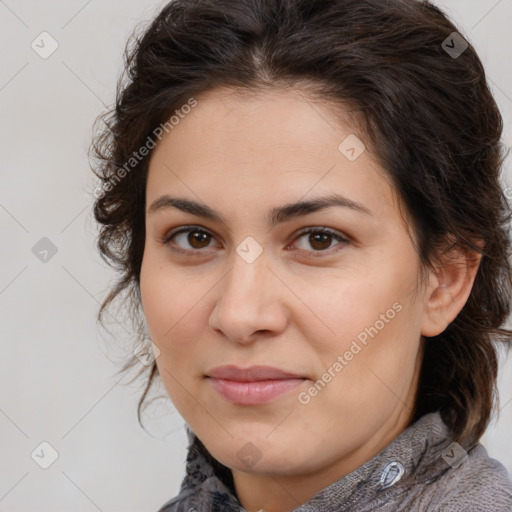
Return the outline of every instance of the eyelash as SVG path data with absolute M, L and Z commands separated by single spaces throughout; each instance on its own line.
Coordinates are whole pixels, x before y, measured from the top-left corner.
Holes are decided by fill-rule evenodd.
M 178 247 L 172 247 L 170 244 L 171 240 L 180 234 L 194 232 L 207 234 L 212 237 L 214 236 L 207 231 L 201 228 L 192 226 L 186 226 L 188 227 L 181 228 L 177 231 L 168 233 L 161 241 L 164 245 L 168 245 L 173 251 L 189 255 L 198 256 L 206 249 L 193 249 L 189 250 Z M 312 233 L 317 234 L 324 234 L 332 237 L 341 243 L 340 246 L 351 242 L 346 238 L 328 228 L 322 228 L 316 227 L 314 228 L 306 228 L 298 233 L 294 241 L 304 236 Z M 331 249 L 306 251 L 314 254 L 310 257 L 321 257 L 325 255 L 331 255 Z

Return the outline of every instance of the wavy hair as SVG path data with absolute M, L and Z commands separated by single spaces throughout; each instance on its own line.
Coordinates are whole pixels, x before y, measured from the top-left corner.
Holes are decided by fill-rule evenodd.
M 124 297 L 138 339 L 144 335 L 139 284 L 145 236 L 145 191 L 150 154 L 135 161 L 132 157 L 156 131 L 194 97 L 220 86 L 257 91 L 279 86 L 294 87 L 333 105 L 351 105 L 360 135 L 386 171 L 411 220 L 422 269 L 433 267 L 447 241 L 483 255 L 471 293 L 459 315 L 440 335 L 422 340 L 423 358 L 413 420 L 438 409 L 456 441 L 463 442 L 477 441 L 486 429 L 497 404 L 497 343 L 508 346 L 512 332 L 504 327 L 511 308 L 512 284 L 510 226 L 511 211 L 499 179 L 506 154 L 500 141 L 503 126 L 502 117 L 490 91 L 484 69 L 476 51 L 444 12 L 425 0 L 173 0 L 163 7 L 139 36 L 135 31 L 127 42 L 124 55 L 124 71 L 117 84 L 116 104 L 97 119 L 105 125 L 95 133 L 91 148 L 95 161 L 92 167 L 102 186 L 95 193 L 94 215 L 101 228 L 96 244 L 103 259 L 118 271 L 119 278 L 102 303 L 98 316 L 100 323 L 107 308 L 117 297 Z M 155 362 L 138 373 L 148 373 L 145 389 L 138 404 L 139 423 L 141 406 L 158 371 Z M 133 355 L 120 371 L 140 363 Z M 474 240 L 483 240 L 483 249 Z

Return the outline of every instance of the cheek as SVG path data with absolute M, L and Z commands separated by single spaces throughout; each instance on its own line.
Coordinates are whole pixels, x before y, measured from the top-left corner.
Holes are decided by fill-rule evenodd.
M 404 324 L 405 311 L 409 308 L 407 293 L 409 279 L 405 278 L 403 274 L 399 277 L 392 272 L 383 268 L 382 272 L 367 273 L 355 272 L 334 278 L 330 276 L 326 282 L 318 282 L 308 290 L 302 292 L 303 302 L 308 305 L 315 315 L 308 315 L 309 320 L 303 319 L 302 328 L 307 338 L 315 342 L 319 350 L 338 354 L 349 349 L 352 341 L 358 339 L 362 344 L 372 339 L 391 337 L 392 332 L 397 333 Z M 320 337 L 318 329 L 325 334 Z
M 164 387 L 170 399 L 185 421 L 190 422 L 194 420 L 195 415 L 202 415 L 201 410 L 195 411 L 194 402 L 189 398 L 198 394 L 194 370 L 198 371 L 194 363 L 201 360 L 199 325 L 196 318 L 200 311 L 200 298 L 191 286 L 192 280 L 182 280 L 179 273 L 172 272 L 163 264 L 153 261 L 149 254 L 143 259 L 140 282 L 141 299 L 148 329 L 152 341 L 158 346 L 160 353 L 156 361 L 157 368 Z
M 309 295 L 309 301 L 319 313 L 322 323 L 315 321 L 316 326 L 320 325 L 323 336 L 314 330 L 311 322 L 304 321 L 301 326 L 304 336 L 312 342 L 318 357 L 318 374 L 333 383 L 328 386 L 332 392 L 324 393 L 324 398 L 345 405 L 350 402 L 356 410 L 363 403 L 373 403 L 375 397 L 387 395 L 386 403 L 397 400 L 386 385 L 400 393 L 410 384 L 414 371 L 420 338 L 421 310 L 413 292 L 417 282 L 417 269 L 415 258 L 400 260 L 389 256 L 367 273 L 359 272 L 346 273 L 342 278 L 330 279 L 330 284 L 325 283 Z M 326 372 L 330 370 L 337 377 L 331 378 Z
M 141 265 L 140 284 L 140 292 L 143 311 L 151 338 L 155 342 L 158 340 L 164 331 L 161 319 L 164 317 L 167 306 L 166 287 L 161 281 L 161 267 L 148 256 L 146 251 Z
M 165 375 L 165 369 L 170 374 L 175 375 L 180 381 L 191 378 L 196 367 L 193 363 L 202 360 L 201 346 L 202 332 L 208 323 L 207 314 L 204 307 L 206 299 L 205 295 L 212 286 L 207 284 L 204 278 L 195 279 L 163 262 L 157 261 L 149 251 L 142 261 L 140 284 L 141 299 L 149 333 L 152 340 L 160 350 L 160 355 L 156 362 L 163 380 L 168 380 Z
M 175 271 L 158 255 L 158 251 L 154 251 L 150 248 L 145 251 L 141 267 L 140 286 L 142 304 L 149 331 L 154 342 L 158 340 L 162 341 L 173 336 L 176 330 L 181 329 L 190 323 L 186 320 L 187 311 L 191 311 L 194 294 L 193 289 L 194 280 L 182 280 L 180 272 Z

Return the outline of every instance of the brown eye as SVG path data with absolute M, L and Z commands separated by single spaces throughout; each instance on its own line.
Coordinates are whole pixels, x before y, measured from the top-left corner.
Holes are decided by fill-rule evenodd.
M 332 247 L 331 245 L 334 239 L 341 243 L 336 245 L 344 245 L 349 242 L 347 239 L 338 234 L 326 229 L 312 228 L 314 229 L 309 229 L 300 233 L 298 239 L 304 238 L 306 241 L 305 247 L 298 247 L 301 250 L 312 252 L 324 252 Z
M 189 227 L 185 227 L 173 233 L 171 233 L 162 241 L 165 245 L 169 245 L 172 250 L 179 252 L 191 254 L 199 254 L 203 250 L 208 248 L 213 237 L 209 232 L 199 228 Z M 350 241 L 341 235 L 326 228 L 309 228 L 299 234 L 296 240 L 304 239 L 306 242 L 303 247 L 298 247 L 300 251 L 312 253 L 313 257 L 317 252 L 319 257 L 324 253 L 330 253 L 329 249 L 331 249 L 337 245 L 344 247 Z M 339 244 L 332 245 L 336 240 Z
M 173 240 L 173 244 L 178 246 L 178 250 L 186 252 L 190 252 L 207 248 L 212 238 L 211 234 L 203 230 L 196 228 L 192 228 L 185 228 L 171 234 L 164 239 L 164 244 L 168 245 Z
M 199 249 L 204 247 L 205 241 L 209 241 L 210 237 L 207 233 L 198 231 L 189 231 L 187 237 L 187 242 L 194 248 Z
M 328 249 L 331 244 L 332 240 L 332 235 L 324 233 L 311 233 L 308 237 L 308 241 L 314 249 L 323 250 Z

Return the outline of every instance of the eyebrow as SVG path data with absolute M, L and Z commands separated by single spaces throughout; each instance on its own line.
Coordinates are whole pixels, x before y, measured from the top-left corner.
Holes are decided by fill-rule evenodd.
M 372 213 L 368 208 L 357 202 L 337 194 L 332 194 L 327 196 L 315 198 L 307 201 L 286 204 L 282 206 L 273 208 L 268 212 L 267 217 L 268 222 L 272 226 L 288 221 L 292 219 L 332 207 L 345 207 L 366 215 L 372 215 Z M 226 222 L 222 215 L 205 204 L 202 204 L 189 199 L 172 197 L 168 195 L 164 195 L 153 201 L 148 210 L 148 214 L 165 209 L 173 207 L 184 212 L 214 221 L 226 224 Z

